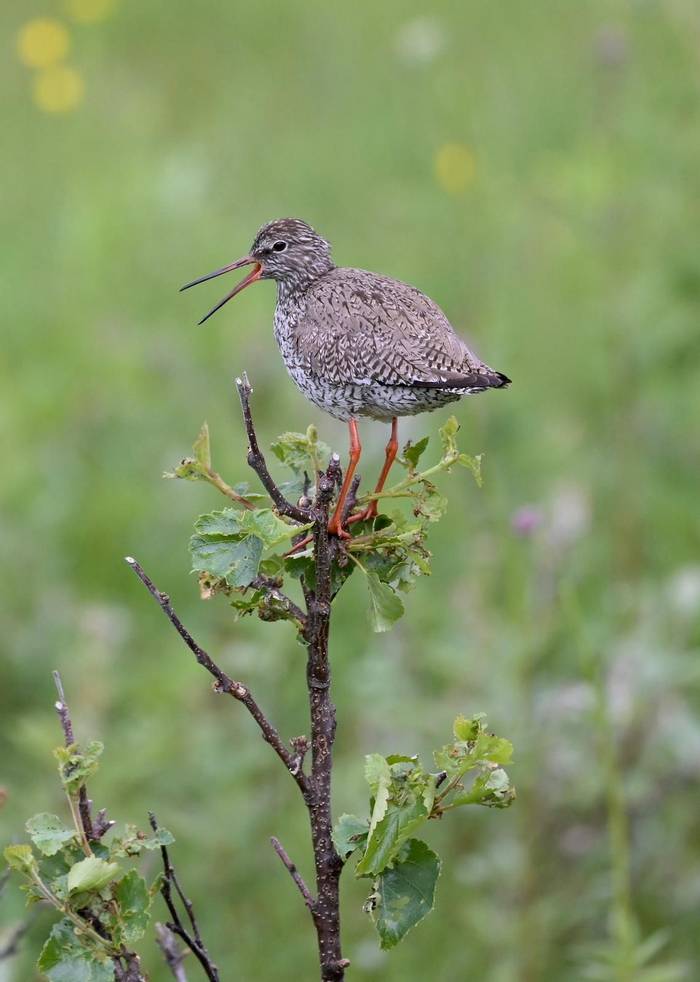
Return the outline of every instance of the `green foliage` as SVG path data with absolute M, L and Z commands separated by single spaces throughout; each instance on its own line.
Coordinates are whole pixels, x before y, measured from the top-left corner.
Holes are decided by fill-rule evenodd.
M 37 849 L 46 856 L 54 855 L 68 842 L 75 840 L 76 836 L 76 828 L 69 828 L 63 825 L 59 817 L 47 813 L 43 813 L 35 816 L 26 823 L 26 829 Z
M 106 954 L 86 947 L 82 936 L 72 921 L 64 918 L 53 926 L 51 933 L 42 950 L 36 967 L 46 975 L 51 982 L 113 982 L 115 975 L 113 960 Z
M 115 960 L 142 938 L 149 924 L 153 898 L 159 887 L 159 877 L 150 889 L 136 867 L 125 868 L 120 861 L 137 859 L 143 850 L 152 851 L 175 841 L 167 828 L 145 833 L 128 824 L 122 834 L 108 833 L 106 838 L 89 843 L 85 837 L 77 807 L 78 789 L 97 771 L 103 747 L 101 743 L 91 742 L 83 752 L 76 744 L 55 749 L 60 778 L 70 806 L 73 827 L 66 826 L 56 814 L 39 813 L 25 823 L 32 844 L 9 845 L 3 853 L 8 866 L 22 877 L 27 903 L 48 902 L 62 917 L 54 924 L 36 965 L 52 982 L 112 982 L 115 978 Z
M 512 748 L 510 741 L 487 732 L 485 715 L 478 714 L 471 718 L 457 716 L 453 728 L 454 740 L 433 754 L 438 771 L 426 772 L 418 756 L 369 754 L 365 760 L 365 775 L 370 791 L 370 813 L 368 821 L 353 815 L 342 815 L 334 829 L 334 841 L 343 859 L 355 852 L 361 852 L 355 870 L 356 877 L 373 877 L 373 890 L 365 906 L 372 915 L 384 948 L 392 947 L 433 908 L 435 886 L 440 869 L 440 860 L 425 844 L 414 836 L 426 823 L 461 805 L 474 804 L 504 808 L 512 803 L 516 793 L 503 766 L 511 762 Z M 465 788 L 466 778 L 471 778 L 470 788 Z
M 92 741 L 82 750 L 78 748 L 77 744 L 73 744 L 67 747 L 61 746 L 54 749 L 54 755 L 58 761 L 59 775 L 64 789 L 69 796 L 74 796 L 78 793 L 79 789 L 89 778 L 95 774 L 99 766 L 99 759 L 103 751 L 103 744 L 98 741 Z
M 380 501 L 390 505 L 408 504 L 408 510 L 395 508 L 371 521 L 352 524 L 352 537 L 345 545 L 345 556 L 332 565 L 332 595 L 336 595 L 356 566 L 366 576 L 369 624 L 376 633 L 390 630 L 406 611 L 401 595 L 411 589 L 419 576 L 430 574 L 430 554 L 426 545 L 428 526 L 444 517 L 448 504 L 432 479 L 457 465 L 468 468 L 480 484 L 480 457 L 471 457 L 459 451 L 456 440 L 459 425 L 452 416 L 440 430 L 442 456 L 436 463 L 419 472 L 418 465 L 429 443 L 428 437 L 406 445 L 400 460 L 408 475 L 381 493 Z M 269 508 L 255 508 L 245 511 L 228 508 L 199 517 L 190 544 L 193 571 L 199 575 L 201 595 L 206 599 L 216 594 L 225 594 L 237 616 L 256 613 L 261 620 L 297 620 L 286 605 L 278 601 L 268 589 L 252 585 L 260 573 L 272 576 L 277 590 L 283 590 L 287 574 L 292 579 L 302 578 L 313 589 L 314 566 L 312 541 L 300 551 L 286 556 L 292 539 L 312 528 L 286 521 Z M 296 497 L 305 490 L 313 498 L 316 475 L 328 459 L 331 450 L 319 440 L 316 428 L 310 425 L 305 434 L 286 432 L 271 445 L 276 458 L 294 475 L 294 485 L 284 485 L 286 495 Z M 207 471 L 209 456 L 209 429 L 203 430 L 186 467 Z M 359 498 L 360 506 L 369 503 L 369 495 Z M 273 552 L 283 546 L 285 553 Z
M 392 867 L 385 869 L 376 881 L 374 891 L 365 906 L 373 919 L 379 935 L 382 949 L 393 948 L 401 939 L 433 909 L 435 890 L 441 864 L 437 855 L 421 840 L 409 839 L 398 854 Z
M 394 589 L 386 582 L 381 581 L 377 573 L 368 571 L 366 577 L 369 594 L 369 616 L 372 629 L 376 632 L 382 632 L 390 629 L 393 625 L 404 613 L 404 604 Z
M 293 432 L 286 432 L 282 434 L 272 443 L 271 448 L 276 458 L 296 475 L 308 474 L 312 482 L 319 470 L 323 469 L 327 466 L 330 455 L 330 448 L 323 442 L 319 440 L 316 426 L 310 425 L 305 434 Z
M 195 524 L 195 534 L 190 541 L 193 570 L 224 581 L 231 588 L 244 588 L 250 585 L 257 575 L 264 550 L 289 542 L 294 535 L 310 527 L 294 525 L 282 520 L 271 509 L 256 509 L 252 511 L 238 511 L 229 508 L 201 516 Z

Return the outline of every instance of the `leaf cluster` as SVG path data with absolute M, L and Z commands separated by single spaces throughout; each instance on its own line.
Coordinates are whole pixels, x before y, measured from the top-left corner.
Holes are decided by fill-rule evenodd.
M 503 766 L 510 762 L 513 748 L 511 742 L 488 732 L 485 717 L 479 714 L 469 719 L 460 715 L 454 722 L 452 741 L 434 753 L 436 771 L 426 771 L 418 756 L 369 754 L 365 762 L 365 775 L 370 791 L 369 817 L 365 819 L 352 815 L 342 815 L 333 830 L 335 847 L 343 860 L 357 853 L 356 876 L 373 878 L 373 888 L 364 908 L 372 916 L 383 948 L 393 947 L 433 908 L 436 883 L 440 872 L 440 858 L 416 834 L 428 821 L 441 818 L 445 812 L 468 803 L 505 809 L 514 801 L 515 791 Z
M 68 825 L 57 815 L 42 812 L 29 819 L 25 826 L 30 842 L 8 846 L 3 853 L 8 866 L 22 877 L 28 904 L 47 901 L 60 915 L 43 947 L 37 965 L 38 970 L 55 982 L 79 979 L 83 982 L 110 982 L 115 979 L 116 961 L 129 955 L 131 946 L 142 938 L 149 924 L 152 902 L 161 885 L 160 873 L 149 885 L 133 863 L 145 851 L 152 851 L 175 841 L 166 829 L 145 833 L 128 824 L 120 834 L 110 833 L 108 843 L 104 839 L 88 842 L 77 811 L 78 790 L 98 769 L 102 745 L 94 741 L 81 750 L 76 744 L 56 748 L 59 776 L 67 797 L 73 822 Z
M 301 525 L 278 515 L 265 495 L 252 495 L 244 485 L 229 486 L 212 468 L 209 433 L 205 423 L 189 457 L 166 476 L 208 481 L 239 505 L 199 516 L 190 542 L 191 568 L 198 575 L 203 599 L 224 593 L 237 615 L 255 614 L 264 620 L 297 619 L 279 596 L 287 580 L 302 580 L 313 590 L 314 562 L 312 535 L 295 552 L 289 548 L 313 528 L 312 511 L 318 475 L 330 456 L 329 447 L 320 441 L 313 425 L 305 433 L 285 432 L 271 446 L 277 462 L 292 475 L 278 486 L 286 495 L 309 504 L 310 523 Z M 418 577 L 430 574 L 430 553 L 426 544 L 429 525 L 443 518 L 448 505 L 433 479 L 456 466 L 467 468 L 481 484 L 481 458 L 461 453 L 457 444 L 458 422 L 451 416 L 440 430 L 440 456 L 437 462 L 421 470 L 421 460 L 430 442 L 428 437 L 406 445 L 398 461 L 406 473 L 397 483 L 377 495 L 367 494 L 358 498 L 358 507 L 365 507 L 373 497 L 380 498 L 387 511 L 373 520 L 351 523 L 351 537 L 338 551 L 332 567 L 332 592 L 334 596 L 356 569 L 362 572 L 367 588 L 369 622 L 375 632 L 388 631 L 405 611 L 403 595 L 413 587 Z M 272 577 L 274 590 L 259 581 L 261 577 Z

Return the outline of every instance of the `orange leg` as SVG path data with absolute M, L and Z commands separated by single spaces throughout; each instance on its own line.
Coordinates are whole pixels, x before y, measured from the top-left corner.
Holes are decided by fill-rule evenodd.
M 393 417 L 390 439 L 385 449 L 385 461 L 376 486 L 374 493 L 380 493 L 383 489 L 390 471 L 398 452 L 398 421 L 397 417 Z M 362 521 L 372 519 L 377 516 L 378 506 L 378 499 L 372 499 L 369 505 L 362 511 L 351 516 L 348 522 Z
M 347 497 L 361 452 L 361 446 L 356 419 L 350 419 L 348 424 L 349 428 L 350 443 L 349 462 L 344 477 L 342 486 L 333 515 L 329 523 L 328 529 L 330 533 L 335 534 L 342 538 L 350 538 L 349 534 L 342 528 L 342 515 Z

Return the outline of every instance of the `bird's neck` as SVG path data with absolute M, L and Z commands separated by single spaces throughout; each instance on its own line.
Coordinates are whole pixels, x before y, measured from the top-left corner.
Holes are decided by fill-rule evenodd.
M 329 260 L 322 262 L 317 262 L 313 267 L 306 266 L 286 275 L 285 278 L 277 281 L 277 293 L 278 303 L 284 303 L 296 295 L 305 291 L 317 280 L 335 268 L 334 264 Z

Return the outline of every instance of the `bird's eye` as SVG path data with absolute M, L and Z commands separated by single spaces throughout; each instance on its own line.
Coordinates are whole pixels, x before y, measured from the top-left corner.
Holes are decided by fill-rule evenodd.
M 274 243 L 272 247 L 273 251 L 278 253 L 284 251 L 287 247 L 287 243 L 281 240 Z

